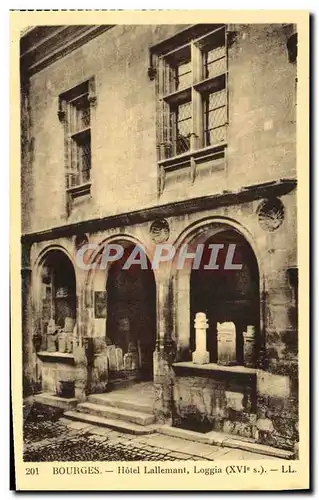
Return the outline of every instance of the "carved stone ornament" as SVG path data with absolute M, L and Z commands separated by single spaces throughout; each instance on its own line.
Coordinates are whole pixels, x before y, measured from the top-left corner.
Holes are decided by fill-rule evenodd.
M 85 234 L 80 234 L 75 236 L 74 243 L 77 250 L 84 246 L 85 244 L 86 246 L 89 242 L 88 236 Z
M 158 219 L 160 220 L 155 220 L 151 225 L 150 229 L 150 233 L 152 240 L 156 243 L 163 243 L 167 241 L 169 237 L 170 233 L 169 226 L 168 222 L 164 219 Z
M 284 206 L 280 200 L 276 198 L 276 199 L 264 201 L 259 207 L 258 212 L 258 219 L 259 223 L 263 230 L 270 232 L 277 230 L 282 224 L 284 220 Z

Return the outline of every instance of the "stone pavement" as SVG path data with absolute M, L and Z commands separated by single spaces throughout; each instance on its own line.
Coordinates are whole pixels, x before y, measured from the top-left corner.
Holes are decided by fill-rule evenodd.
M 121 433 L 110 429 L 70 420 L 61 418 L 53 422 L 47 421 L 33 429 L 28 427 L 25 432 L 24 461 L 130 461 L 139 460 L 143 461 L 196 460 L 252 460 L 269 459 L 269 456 L 225 447 L 220 447 L 193 442 L 156 433 L 148 435 L 137 436 Z

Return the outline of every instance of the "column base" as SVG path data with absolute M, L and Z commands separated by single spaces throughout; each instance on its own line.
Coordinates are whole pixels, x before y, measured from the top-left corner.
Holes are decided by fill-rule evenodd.
M 192 360 L 194 364 L 208 364 L 209 362 L 209 352 L 202 352 L 194 351 L 192 355 Z

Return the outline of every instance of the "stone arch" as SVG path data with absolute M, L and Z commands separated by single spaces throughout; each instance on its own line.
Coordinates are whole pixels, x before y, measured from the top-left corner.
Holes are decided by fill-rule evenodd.
M 111 235 L 97 243 L 97 247 L 95 251 L 93 251 L 89 261 L 90 264 L 98 264 L 98 260 L 103 251 L 104 246 L 108 244 L 124 243 L 127 245 L 134 245 L 141 246 L 144 250 L 149 261 L 151 261 L 151 256 L 147 245 L 136 237 L 126 233 L 120 233 L 115 235 Z M 86 296 L 86 306 L 92 307 L 93 303 L 93 295 L 96 285 L 103 286 L 105 287 L 107 281 L 107 277 L 109 265 L 107 265 L 105 270 L 100 270 L 97 265 L 88 271 L 85 284 Z M 155 269 L 154 274 L 155 282 L 157 282 L 157 274 Z
M 185 244 L 189 245 L 189 251 L 193 252 L 198 243 L 203 243 L 210 242 L 223 233 L 227 231 L 231 233 L 240 240 L 247 242 L 247 247 L 251 248 L 251 253 L 255 257 L 259 288 L 258 332 L 261 345 L 264 341 L 264 281 L 260 257 L 254 239 L 249 231 L 236 221 L 225 217 L 207 217 L 189 226 L 179 235 L 175 241 L 176 255 L 178 255 L 180 247 Z M 185 311 L 191 311 L 191 282 L 192 262 L 190 259 L 186 260 L 185 265 L 182 270 L 177 270 L 177 257 L 171 264 L 170 274 L 172 282 L 173 294 L 173 325 L 174 333 L 177 344 L 178 359 L 182 360 L 190 359 L 191 354 L 190 351 L 191 328 L 190 317 Z M 260 345 L 260 353 L 264 349 Z
M 114 317 L 114 310 L 119 310 L 119 307 L 114 306 L 114 300 L 120 300 L 120 297 L 114 298 L 113 290 L 112 286 L 117 283 L 113 272 L 118 262 L 109 262 L 101 268 L 99 265 L 99 260 L 102 254 L 104 246 L 108 244 L 120 244 L 124 246 L 124 250 L 136 246 L 140 246 L 145 252 L 148 262 L 151 262 L 149 249 L 145 244 L 135 237 L 124 233 L 120 233 L 106 238 L 100 242 L 90 257 L 90 264 L 96 264 L 93 268 L 88 271 L 86 279 L 86 301 L 85 308 L 88 313 L 87 317 L 89 336 L 102 337 L 110 346 L 114 344 L 121 349 L 126 355 L 126 347 L 125 342 L 120 341 L 116 342 L 116 331 L 113 336 L 108 330 L 111 324 L 115 330 L 116 318 L 113 322 L 109 319 Z M 152 281 L 151 294 L 154 299 L 154 336 L 156 336 L 156 275 L 149 264 L 149 271 L 152 275 L 152 280 L 146 280 L 146 282 Z M 96 307 L 96 299 L 99 295 L 105 302 L 105 309 L 99 317 Z M 125 318 L 117 318 L 122 326 L 125 330 Z M 147 320 L 140 317 L 140 323 Z M 110 286 L 109 279 L 115 281 Z M 153 355 L 151 355 L 151 361 L 150 366 L 152 369 L 152 361 Z M 132 325 L 134 323 L 133 318 L 130 318 Z M 133 296 L 132 302 L 137 298 Z M 148 346 L 144 347 L 147 351 Z M 134 304 L 137 308 L 138 304 Z
M 72 332 L 76 325 L 78 316 L 77 303 L 77 281 L 73 257 L 69 253 L 62 245 L 51 245 L 46 247 L 40 252 L 35 261 L 33 268 L 33 308 L 35 315 L 35 324 L 37 333 L 42 337 L 41 345 L 42 349 L 46 349 L 46 331 L 49 320 L 53 319 L 56 325 L 62 329 Z
M 263 269 L 261 256 L 255 240 L 250 231 L 244 226 L 234 219 L 228 217 L 218 216 L 208 216 L 187 226 L 178 236 L 175 240 L 173 244 L 177 251 L 183 243 L 189 243 L 194 238 L 205 232 L 207 230 L 216 231 L 216 225 L 227 225 L 232 229 L 238 231 L 248 242 L 252 248 L 257 259 L 260 275 L 263 276 Z M 174 260 L 171 266 L 171 274 L 174 274 Z

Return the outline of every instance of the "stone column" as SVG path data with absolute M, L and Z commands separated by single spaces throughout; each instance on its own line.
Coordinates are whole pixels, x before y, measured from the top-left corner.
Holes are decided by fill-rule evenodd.
M 174 300 L 177 314 L 176 317 L 177 352 L 176 356 L 178 361 L 190 361 L 192 356 L 190 348 L 190 275 L 190 270 L 184 268 L 178 272 L 176 279 L 176 287 Z
M 92 334 L 92 321 L 91 321 L 93 306 L 93 300 L 92 291 L 86 288 L 87 271 L 83 270 L 77 266 L 75 267 L 76 279 L 76 293 L 77 297 L 76 310 L 76 323 L 73 332 L 73 349 L 75 373 L 74 381 L 75 389 L 75 396 L 79 402 L 85 401 L 89 393 L 92 379 L 93 361 L 93 349 L 91 336 Z
M 36 391 L 37 381 L 37 372 L 36 349 L 40 346 L 41 338 L 37 336 L 37 332 L 33 332 L 32 321 L 32 306 L 31 301 L 32 291 L 31 278 L 32 274 L 30 268 L 23 268 L 21 272 L 22 286 L 22 342 L 23 364 L 23 390 L 24 396 L 28 396 Z
M 157 420 L 161 422 L 170 422 L 172 413 L 173 397 L 173 382 L 174 374 L 172 368 L 172 364 L 175 360 L 176 348 L 175 343 L 172 338 L 172 320 L 171 315 L 172 307 L 171 290 L 168 275 L 161 274 L 157 284 L 157 335 L 155 351 L 153 355 L 154 369 L 154 381 L 155 403 L 154 411 Z
M 195 341 L 196 349 L 193 353 L 192 357 L 193 363 L 198 364 L 205 364 L 209 363 L 209 353 L 206 348 L 206 332 L 208 328 L 208 322 L 206 316 L 206 314 L 202 312 L 197 312 L 194 323 L 195 329 Z

